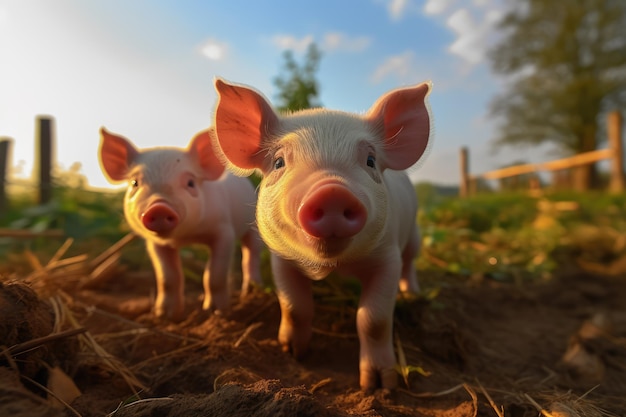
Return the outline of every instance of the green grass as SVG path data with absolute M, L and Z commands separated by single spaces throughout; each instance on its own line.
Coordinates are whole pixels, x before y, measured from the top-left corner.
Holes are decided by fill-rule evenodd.
M 8 209 L 0 215 L 0 228 L 6 229 L 27 230 L 35 233 L 60 229 L 63 233 L 63 237 L 12 238 L 0 236 L 0 257 L 16 264 L 8 266 L 8 270 L 27 268 L 27 263 L 21 255 L 26 251 L 32 252 L 41 262 L 46 263 L 68 238 L 75 240 L 64 257 L 86 254 L 95 257 L 129 232 L 128 228 L 124 219 L 122 206 L 123 194 L 99 192 L 65 186 L 54 187 L 51 200 L 42 206 L 37 204 L 34 195 L 26 193 L 9 196 Z M 125 262 L 138 268 L 148 265 L 142 243 L 136 240 L 129 245 L 123 255 Z
M 493 193 L 462 199 L 451 195 L 439 194 L 431 187 L 418 187 L 421 204 L 417 220 L 422 232 L 423 242 L 422 253 L 415 262 L 420 271 L 442 271 L 465 277 L 483 276 L 498 280 L 515 281 L 547 277 L 565 263 L 586 262 L 607 263 L 626 255 L 626 243 L 622 237 L 626 235 L 626 196 L 621 194 L 593 193 L 561 193 L 535 198 L 523 193 Z M 55 187 L 52 202 L 39 207 L 30 196 L 24 195 L 11 196 L 9 210 L 0 217 L 0 227 L 36 231 L 63 229 L 65 236 L 75 239 L 73 252 L 69 250 L 68 255 L 87 253 L 97 255 L 129 232 L 123 214 L 123 193 L 110 193 L 96 192 L 68 186 Z M 15 255 L 26 249 L 41 255 L 42 260 L 53 255 L 64 239 L 20 239 L 0 237 L 0 256 Z M 131 269 L 150 268 L 141 240 L 137 240 L 124 251 L 122 260 Z M 203 248 L 190 248 L 183 251 L 185 259 L 194 259 L 193 271 L 199 276 L 207 253 Z M 557 202 L 567 202 L 576 207 L 572 210 L 559 210 Z M 266 255 L 264 263 L 270 263 Z M 263 273 L 269 273 L 269 265 Z
M 423 252 L 417 263 L 420 270 L 441 270 L 467 276 L 481 275 L 501 280 L 535 279 L 548 276 L 565 263 L 575 263 L 581 260 L 599 263 L 618 258 L 626 254 L 620 240 L 626 229 L 626 195 L 590 192 L 548 194 L 540 198 L 532 197 L 524 193 L 485 194 L 464 199 L 450 198 L 421 208 L 418 218 L 423 237 Z

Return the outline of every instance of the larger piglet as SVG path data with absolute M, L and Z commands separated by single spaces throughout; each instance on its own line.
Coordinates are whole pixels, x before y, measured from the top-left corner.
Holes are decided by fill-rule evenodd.
M 144 239 L 156 276 L 156 288 L 155 315 L 173 320 L 180 320 L 184 313 L 184 279 L 179 250 L 182 245 L 203 244 L 210 248 L 211 254 L 204 273 L 204 297 L 203 308 L 207 310 L 227 310 L 230 302 L 229 270 L 236 246 L 237 239 L 241 239 L 242 255 L 242 294 L 246 292 L 250 282 L 260 283 L 260 253 L 262 244 L 255 226 L 256 193 L 250 181 L 225 172 L 225 167 L 213 152 L 212 139 L 214 133 L 212 129 L 200 132 L 192 139 L 187 148 L 167 147 L 138 149 L 127 139 L 101 128 L 100 157 L 101 168 L 112 183 L 128 182 L 124 203 L 125 217 L 132 230 Z
M 299 357 L 305 353 L 311 339 L 313 314 L 312 281 L 323 279 L 332 271 L 356 277 L 361 281 L 362 289 L 357 316 L 357 327 L 360 343 L 360 387 L 368 391 L 377 387 L 394 388 L 397 383 L 392 335 L 393 312 L 398 289 L 417 292 L 418 288 L 413 260 L 419 250 L 420 240 L 416 222 L 417 203 L 414 189 L 404 170 L 418 161 L 426 151 L 431 131 L 431 121 L 427 99 L 431 87 L 430 82 L 389 92 L 378 99 L 365 115 L 320 109 L 306 110 L 286 115 L 277 114 L 266 99 L 253 89 L 216 79 L 215 85 L 219 96 L 215 117 L 215 127 L 219 146 L 230 168 L 241 174 L 254 170 L 262 171 L 257 208 L 257 222 L 261 236 L 272 251 L 272 266 L 282 315 L 278 338 L 284 349 Z

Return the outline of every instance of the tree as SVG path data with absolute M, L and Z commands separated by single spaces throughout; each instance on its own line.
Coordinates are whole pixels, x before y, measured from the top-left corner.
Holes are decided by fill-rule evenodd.
M 287 74 L 282 74 L 274 78 L 273 83 L 279 90 L 277 97 L 281 104 L 275 106 L 278 111 L 296 111 L 309 108 L 322 106 L 318 100 L 319 88 L 315 75 L 318 69 L 321 57 L 321 53 L 315 43 L 311 43 L 308 48 L 305 57 L 305 63 L 301 66 L 295 61 L 292 50 L 286 50 L 283 55 L 285 61 L 284 66 L 284 70 Z M 250 176 L 250 179 L 256 187 L 260 183 L 261 177 L 256 173 Z
M 502 19 L 500 26 L 504 38 L 490 52 L 493 69 L 497 74 L 510 76 L 507 91 L 492 100 L 490 113 L 499 120 L 496 147 L 512 145 L 534 145 L 551 141 L 564 155 L 593 151 L 602 141 L 600 125 L 606 112 L 626 105 L 626 0 L 570 0 L 559 2 L 548 0 L 514 0 L 511 11 Z M 585 165 L 574 175 L 578 189 L 588 189 L 594 181 L 595 171 L 592 165 Z
M 322 107 L 318 100 L 319 90 L 318 83 L 315 77 L 321 57 L 321 53 L 315 43 L 311 43 L 308 48 L 305 57 L 305 63 L 300 67 L 293 57 L 293 52 L 289 50 L 285 51 L 283 55 L 285 61 L 284 68 L 287 74 L 280 75 L 274 78 L 274 84 L 279 89 L 278 98 L 281 104 L 276 109 L 283 111 L 294 111 L 314 107 Z

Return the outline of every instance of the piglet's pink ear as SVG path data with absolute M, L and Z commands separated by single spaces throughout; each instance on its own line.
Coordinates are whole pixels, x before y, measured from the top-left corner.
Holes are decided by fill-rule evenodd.
M 394 90 L 380 97 L 367 113 L 366 119 L 371 122 L 377 131 L 383 131 L 385 147 L 385 164 L 387 168 L 398 170 L 407 169 L 421 158 L 427 148 L 431 130 L 431 121 L 430 110 L 427 100 L 431 87 L 430 81 L 413 87 Z
M 110 133 L 103 126 L 100 131 L 101 139 L 99 150 L 99 158 L 101 167 L 110 182 L 115 183 L 125 181 L 130 166 L 137 156 L 139 152 L 129 140 L 122 136 Z
M 215 139 L 215 134 L 213 128 L 211 128 L 197 133 L 191 141 L 188 147 L 188 151 L 195 155 L 206 175 L 206 179 L 210 180 L 214 180 L 220 177 L 225 170 L 225 167 L 216 155 L 213 148 L 213 142 Z
M 218 77 L 215 81 L 215 87 L 218 93 L 218 101 L 215 113 L 215 129 L 219 146 L 227 160 L 235 167 L 244 172 L 249 173 L 256 168 L 262 168 L 265 155 L 261 152 L 263 142 L 277 127 L 279 122 L 278 117 L 268 102 L 261 94 L 250 88 L 228 83 Z

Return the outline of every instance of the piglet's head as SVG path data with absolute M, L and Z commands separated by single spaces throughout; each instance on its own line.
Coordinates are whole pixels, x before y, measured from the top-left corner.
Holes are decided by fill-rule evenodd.
M 310 109 L 284 115 L 276 113 L 266 99 L 253 89 L 217 79 L 215 83 L 219 98 L 215 114 L 216 140 L 225 161 L 235 173 L 246 174 L 257 169 L 263 173 L 257 206 L 257 222 L 261 235 L 270 248 L 284 257 L 298 260 L 308 265 L 330 265 L 368 253 L 383 243 L 389 211 L 388 188 L 384 170 L 402 170 L 411 166 L 423 156 L 427 148 L 431 129 L 429 111 L 426 99 L 430 89 L 429 83 L 393 91 L 384 95 L 363 115 L 324 109 Z
M 185 232 L 185 227 L 194 228 L 186 219 L 196 217 L 201 212 L 204 201 L 201 197 L 203 181 L 214 180 L 222 175 L 225 168 L 213 151 L 212 141 L 213 133 L 212 129 L 202 131 L 195 135 L 186 148 L 170 147 L 136 148 L 131 141 L 124 137 L 110 132 L 102 127 L 99 157 L 102 170 L 111 183 L 127 182 L 128 186 L 124 202 L 124 210 L 126 218 L 134 231 L 146 238 L 171 236 Z

